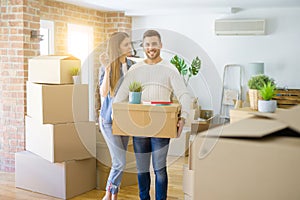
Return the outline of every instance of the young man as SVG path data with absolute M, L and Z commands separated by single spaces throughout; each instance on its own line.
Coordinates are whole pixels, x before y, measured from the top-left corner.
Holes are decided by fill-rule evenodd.
M 143 36 L 143 45 L 144 51 L 147 57 L 145 60 L 132 66 L 126 75 L 113 102 L 127 101 L 128 95 L 128 86 L 133 81 L 137 81 L 141 82 L 144 88 L 142 95 L 142 101 L 170 101 L 171 95 L 173 92 L 181 104 L 181 116 L 178 122 L 178 131 L 180 133 L 188 116 L 190 104 L 191 100 L 183 80 L 176 68 L 167 61 L 163 60 L 160 55 L 160 51 L 162 47 L 161 36 L 156 30 L 147 30 Z M 152 162 L 155 175 L 155 194 L 156 200 L 166 200 L 167 196 L 168 180 L 166 160 L 169 146 L 170 138 L 156 138 L 154 132 L 152 137 L 133 137 L 133 141 L 138 173 L 139 195 L 141 200 L 150 200 L 150 184 L 151 180 L 150 175 L 150 159 L 152 154 Z

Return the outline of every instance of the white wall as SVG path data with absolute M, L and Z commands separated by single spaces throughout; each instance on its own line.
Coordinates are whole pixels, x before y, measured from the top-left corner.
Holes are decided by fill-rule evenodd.
M 287 86 L 290 88 L 300 88 L 299 67 L 300 69 L 300 8 L 270 8 L 268 9 L 254 9 L 244 10 L 236 14 L 204 13 L 195 14 L 186 12 L 181 14 L 160 15 L 156 15 L 137 17 L 133 17 L 133 30 L 138 29 L 146 29 L 150 28 L 165 29 L 181 34 L 189 38 L 202 48 L 212 62 L 216 69 L 217 74 L 209 74 L 210 77 L 204 77 L 208 80 L 212 80 L 208 84 L 213 84 L 214 80 L 218 79 L 222 81 L 223 68 L 227 64 L 239 64 L 246 68 L 248 63 L 255 62 L 265 62 L 265 73 L 276 80 L 279 87 Z M 260 36 L 216 36 L 214 33 L 214 20 L 222 18 L 262 18 L 266 19 L 266 26 L 267 34 Z M 202 93 L 203 87 L 203 77 L 200 75 L 191 80 L 191 86 L 200 100 L 200 105 L 204 108 L 213 109 L 217 112 L 219 109 L 219 101 L 214 100 L 210 101 L 207 97 L 207 92 Z M 211 89 L 214 87 L 209 87 L 212 98 L 220 98 L 221 89 Z M 189 48 L 180 43 L 180 41 L 173 38 L 173 45 L 176 44 L 183 48 Z

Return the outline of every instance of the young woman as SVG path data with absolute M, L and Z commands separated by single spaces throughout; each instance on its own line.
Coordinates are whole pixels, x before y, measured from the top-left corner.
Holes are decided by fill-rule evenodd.
M 124 168 L 126 164 L 126 152 L 129 138 L 126 136 L 120 136 L 112 135 L 112 102 L 122 78 L 129 68 L 133 63 L 133 62 L 127 59 L 127 56 L 130 56 L 132 50 L 131 46 L 131 42 L 128 34 L 123 32 L 118 32 L 113 34 L 109 40 L 108 47 L 108 56 L 102 55 L 100 57 L 101 66 L 100 71 L 100 94 L 103 99 L 101 107 L 100 115 L 99 119 L 100 129 L 108 146 L 111 155 L 112 165 L 110 173 L 107 182 L 106 189 L 106 193 L 102 200 L 116 200 L 118 193 Z

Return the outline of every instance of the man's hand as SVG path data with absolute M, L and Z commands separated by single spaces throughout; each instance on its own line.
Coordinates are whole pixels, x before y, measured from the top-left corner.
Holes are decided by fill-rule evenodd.
M 177 125 L 178 129 L 177 127 L 177 136 L 180 137 L 182 131 L 185 124 L 185 119 L 181 117 L 182 118 L 179 118 Z

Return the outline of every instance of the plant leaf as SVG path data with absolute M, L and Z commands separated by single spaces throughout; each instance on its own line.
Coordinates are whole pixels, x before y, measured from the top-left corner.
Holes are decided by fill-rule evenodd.
M 198 57 L 198 56 L 194 59 L 193 59 L 190 70 L 191 74 L 195 76 L 196 75 L 197 75 L 201 67 L 201 61 Z

